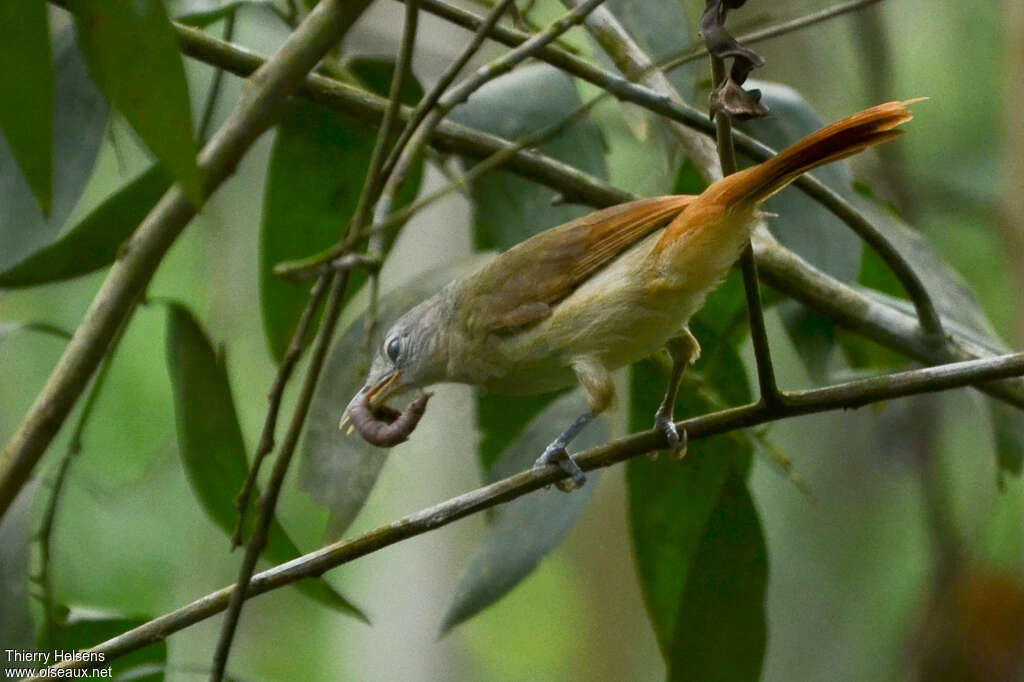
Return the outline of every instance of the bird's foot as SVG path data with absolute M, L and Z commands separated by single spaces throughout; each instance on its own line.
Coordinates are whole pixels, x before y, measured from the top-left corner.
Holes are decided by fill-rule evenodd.
M 685 429 L 680 430 L 670 416 L 659 413 L 656 417 L 655 425 L 665 436 L 668 442 L 668 446 L 667 450 L 672 458 L 678 461 L 683 459 L 686 456 L 688 441 L 687 433 Z
M 565 447 L 560 445 L 556 442 L 548 446 L 540 457 L 536 461 L 533 467 L 542 467 L 552 464 L 556 464 L 564 471 L 569 474 L 570 478 L 558 480 L 555 484 L 562 492 L 571 492 L 583 486 L 586 480 L 584 472 L 569 455 Z

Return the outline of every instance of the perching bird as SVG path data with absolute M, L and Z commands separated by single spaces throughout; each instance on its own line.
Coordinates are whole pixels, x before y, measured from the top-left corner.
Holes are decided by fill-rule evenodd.
M 760 205 L 805 172 L 899 136 L 895 127 L 911 119 L 910 101 L 881 104 L 841 120 L 801 140 L 766 161 L 718 180 L 697 196 L 678 195 L 643 199 L 601 210 L 529 238 L 405 313 L 388 331 L 374 359 L 364 387 L 354 397 L 343 415 L 370 443 L 389 446 L 406 439 L 423 413 L 428 396 L 423 393 L 400 414 L 384 405 L 388 398 L 441 381 L 476 385 L 496 394 L 519 395 L 549 392 L 580 383 L 590 408 L 550 444 L 535 465 L 559 464 L 578 486 L 586 479 L 565 450 L 570 441 L 587 423 L 613 403 L 615 389 L 609 372 L 668 347 L 675 364 L 666 395 L 654 419 L 676 450 L 685 447 L 685 434 L 679 435 L 672 419 L 675 398 L 684 368 L 697 359 L 701 349 L 686 325 L 741 254 L 761 214 Z

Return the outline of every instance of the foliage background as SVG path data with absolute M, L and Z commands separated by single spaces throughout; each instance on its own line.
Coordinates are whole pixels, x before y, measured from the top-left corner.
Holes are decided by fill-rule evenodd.
M 997 489 L 994 447 L 984 410 L 974 394 L 960 391 L 925 399 L 937 412 L 933 430 L 907 435 L 903 418 L 920 400 L 787 421 L 773 426 L 770 440 L 790 457 L 819 501 L 813 504 L 761 457 L 755 460 L 752 483 L 769 550 L 769 642 L 763 679 L 904 680 L 915 632 L 934 574 L 917 452 L 929 446 L 938 458 L 937 476 L 956 529 L 975 558 L 1016 571 L 1022 567 L 1021 485 L 1014 477 Z M 588 506 L 566 540 L 524 583 L 492 608 L 440 639 L 436 636 L 457 577 L 486 526 L 478 516 L 386 549 L 326 576 L 370 613 L 373 628 L 322 609 L 289 588 L 255 600 L 246 607 L 230 670 L 241 679 L 602 679 L 661 679 L 665 672 L 638 588 L 630 546 L 622 466 L 603 474 Z M 1008 179 L 1009 127 L 1017 123 L 1021 64 L 1012 62 L 1013 3 L 936 3 L 925 0 L 890 0 L 877 13 L 888 47 L 882 79 L 868 43 L 881 40 L 860 17 L 844 17 L 758 47 L 769 64 L 756 75 L 797 87 L 827 121 L 881 100 L 927 95 L 899 148 L 911 200 L 903 208 L 975 290 L 987 315 L 1011 347 L 1021 347 L 1023 324 L 1019 264 L 1007 224 L 1023 190 Z M 57 600 L 138 615 L 157 615 L 234 580 L 239 556 L 196 504 L 176 454 L 172 396 L 164 360 L 164 309 L 155 305 L 139 309 L 125 336 L 67 485 L 55 536 L 54 576 Z M 243 431 L 252 451 L 275 368 L 267 351 L 256 301 L 261 196 L 273 133 L 261 140 L 170 253 L 149 289 L 150 296 L 186 300 L 227 353 L 227 363 Z M 470 391 L 444 386 L 412 441 L 394 451 L 352 532 L 367 529 L 478 485 Z M 385 291 L 472 252 L 467 200 L 453 196 L 410 220 L 382 274 Z M 0 439 L 9 437 L 61 352 L 62 342 L 46 335 L 14 334 L 0 345 Z M 104 276 L 101 272 L 58 285 L 0 293 L 0 320 L 38 320 L 73 329 Z M 103 143 L 96 169 L 75 214 L 80 216 L 147 164 L 133 132 L 115 115 Z M 169 680 L 200 678 L 211 656 L 220 620 L 214 618 L 169 639 Z M 401 5 L 380 0 L 348 36 L 346 47 L 355 52 L 392 52 L 401 26 Z M 327 515 L 293 484 L 291 475 L 278 516 L 299 545 L 307 550 L 319 544 Z M 414 70 L 428 86 L 467 33 L 425 16 Z M 629 128 L 620 125 L 607 160 L 614 183 L 640 190 L 652 171 L 629 148 Z M 783 3 L 751 3 L 732 20 L 735 30 L 827 6 L 822 0 L 788 0 Z M 785 388 L 813 385 L 772 312 L 768 328 Z M 268 55 L 285 34 L 272 20 L 240 22 L 236 40 Z M 856 166 L 880 195 L 895 197 L 875 155 Z M 186 61 L 196 112 L 201 110 L 195 87 L 210 78 L 211 69 Z M 66 427 L 39 471 L 51 471 L 69 436 Z M 241 81 L 228 76 L 221 110 L 237 98 Z M 444 179 L 428 166 L 425 188 L 437 187 Z M 620 413 L 610 428 L 621 433 L 626 418 Z

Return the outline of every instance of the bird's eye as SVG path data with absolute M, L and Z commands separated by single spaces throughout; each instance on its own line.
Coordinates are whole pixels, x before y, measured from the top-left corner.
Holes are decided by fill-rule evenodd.
M 400 337 L 395 337 L 387 342 L 385 349 L 386 354 L 393 364 L 397 362 L 402 349 L 402 345 Z

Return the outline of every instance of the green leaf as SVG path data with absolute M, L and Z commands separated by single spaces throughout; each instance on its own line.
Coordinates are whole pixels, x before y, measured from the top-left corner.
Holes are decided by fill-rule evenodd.
M 15 333 L 23 331 L 33 331 L 40 332 L 58 337 L 67 340 L 71 338 L 72 334 L 66 330 L 61 328 L 47 323 L 14 321 L 0 321 L 0 345 L 10 336 Z
M 495 79 L 473 94 L 466 103 L 452 112 L 451 119 L 513 140 L 558 122 L 579 106 L 580 100 L 571 80 L 558 70 L 546 65 L 530 65 Z M 580 207 L 552 204 L 552 191 L 525 180 L 501 171 L 488 173 L 471 186 L 474 211 L 475 242 L 478 249 L 506 249 L 532 235 L 583 215 L 587 211 Z M 569 130 L 537 147 L 542 152 L 599 177 L 606 177 L 601 131 L 593 122 L 586 120 L 572 126 Z
M 56 630 L 55 635 L 54 649 L 67 652 L 89 648 L 150 621 L 150 616 L 130 616 L 119 614 L 103 614 L 90 610 L 71 608 Z M 114 679 L 148 680 L 157 681 L 164 679 L 167 660 L 167 641 L 159 640 L 101 666 L 111 665 Z
M 909 359 L 897 352 L 862 336 L 837 327 L 830 322 L 835 330 L 835 337 L 845 359 L 851 367 L 861 369 L 879 369 L 894 370 L 906 368 L 909 363 Z M 861 270 L 858 280 L 862 285 L 885 293 L 891 296 L 903 296 L 903 290 L 898 281 L 876 252 L 865 245 L 863 249 Z
M 724 682 L 756 682 L 760 677 L 767 637 L 765 594 L 767 583 L 767 552 L 757 513 L 744 479 L 736 473 L 731 473 L 723 486 L 687 576 L 684 590 L 677 609 L 676 624 L 668 659 L 668 679 L 672 681 L 713 680 Z
M 0 288 L 14 288 L 32 286 L 65 280 L 95 271 L 112 263 L 116 258 L 121 245 L 127 240 L 170 185 L 162 168 L 154 165 L 114 193 L 54 242 L 8 268 L 0 271 Z
M 178 304 L 168 304 L 167 361 L 174 395 L 179 451 L 192 489 L 207 515 L 228 535 L 232 535 L 238 516 L 233 501 L 245 481 L 248 469 L 246 450 L 240 426 L 237 419 L 226 368 L 198 323 L 188 309 Z M 311 597 L 328 606 L 366 620 L 359 610 L 321 580 L 298 582 L 297 587 Z M 271 525 L 264 556 L 276 565 L 298 557 L 300 552 L 275 519 Z M 250 532 L 256 517 L 255 503 L 246 512 L 247 528 Z M 253 495 L 254 502 L 258 497 L 258 492 Z
M 264 198 L 260 263 L 261 302 L 265 332 L 271 354 L 277 360 L 281 359 L 308 298 L 309 283 L 286 282 L 273 274 L 273 267 L 280 262 L 310 256 L 325 250 L 338 241 L 355 210 L 363 185 L 376 137 L 376 129 L 313 104 L 297 101 L 283 117 L 272 149 Z M 398 207 L 412 202 L 418 192 L 422 176 L 422 162 L 418 161 L 411 169 L 396 201 Z M 366 72 L 376 86 L 387 86 L 380 81 L 381 60 L 363 58 L 350 61 L 350 67 L 357 73 Z M 352 296 L 367 279 L 363 269 L 356 269 L 349 275 L 348 296 Z M 422 95 L 422 89 L 414 83 L 409 86 L 406 103 L 415 103 Z M 385 252 L 390 246 L 390 238 L 385 245 Z
M 486 536 L 477 546 L 458 581 L 453 598 L 441 626 L 442 632 L 446 632 L 483 610 L 506 594 L 535 569 L 541 559 L 559 544 L 576 521 L 596 487 L 598 472 L 590 472 L 584 487 L 568 495 L 554 489 L 541 489 L 497 508 Z M 488 475 L 488 481 L 496 481 L 529 468 L 552 440 L 588 408 L 582 392 L 575 390 L 554 401 L 529 425 L 519 438 L 509 444 Z M 598 420 L 588 426 L 573 442 L 573 451 L 584 450 L 606 442 L 608 433 L 604 420 Z
M 346 328 L 340 330 L 326 360 L 323 375 L 332 379 L 318 383 L 308 414 L 301 450 L 300 487 L 310 493 L 315 502 L 328 508 L 331 514 L 325 540 L 329 542 L 340 537 L 356 517 L 367 499 L 386 460 L 389 450 L 370 445 L 357 435 L 348 435 L 337 427 L 343 412 L 366 378 L 370 360 L 367 351 L 377 348 L 390 325 L 403 313 L 438 290 L 446 283 L 469 272 L 474 263 L 462 263 L 429 273 L 381 297 L 378 306 L 378 322 L 373 339 L 367 344 L 365 314 L 358 315 Z
M 656 461 L 636 457 L 627 464 L 627 482 L 631 528 L 638 573 L 647 608 L 662 652 L 668 661 L 676 625 L 677 609 L 690 569 L 721 489 L 730 471 L 746 473 L 752 457 L 751 443 L 726 434 L 691 442 L 682 463 L 663 457 Z M 688 371 L 676 404 L 676 418 L 694 416 L 750 401 L 750 388 L 743 364 L 734 347 L 719 330 L 697 319 L 690 327 L 704 347 L 700 360 Z M 631 368 L 629 427 L 634 432 L 651 428 L 668 381 L 668 366 L 646 359 Z M 742 300 L 733 314 L 745 315 Z
M 989 398 L 988 402 L 994 429 L 999 469 L 1017 476 L 1021 474 L 1024 467 L 1024 420 L 1019 409 L 997 400 Z
M 56 32 L 53 40 L 55 60 L 54 163 L 53 195 L 49 217 L 44 217 L 38 203 L 4 137 L 0 136 L 0 218 L 0 269 L 21 260 L 50 241 L 67 218 L 78 201 L 91 173 L 102 139 L 108 116 L 108 105 L 91 80 L 84 62 L 74 40 L 74 32 L 69 28 Z
M 874 224 L 882 230 L 896 249 L 914 268 L 948 327 L 955 326 L 959 332 L 966 333 L 996 354 L 1011 352 L 989 323 L 973 293 L 957 272 L 944 261 L 937 251 L 922 234 L 905 223 L 886 205 L 870 197 L 856 196 L 855 202 Z M 995 398 L 986 397 L 994 425 L 1000 470 L 1019 475 L 1024 454 L 1024 415 L 1020 410 L 1008 408 Z M 865 273 L 875 282 L 884 281 L 878 273 L 879 265 L 873 263 L 878 257 L 865 256 Z M 872 363 L 885 363 L 886 354 L 875 352 L 867 356 Z M 889 299 L 889 303 L 899 306 L 913 314 L 910 304 Z M 865 350 L 863 343 L 852 352 Z
M 740 445 L 725 435 L 690 442 L 685 458 L 679 463 L 663 456 L 656 461 L 636 457 L 627 464 L 627 482 L 631 525 L 635 557 L 646 604 L 659 642 L 666 657 L 675 627 L 676 608 L 685 583 L 686 576 L 721 487 L 729 471 L 738 465 L 734 457 L 751 455 L 749 445 Z M 668 381 L 668 370 L 649 360 L 634 365 L 631 371 L 630 431 L 650 429 Z M 688 385 L 684 385 L 675 409 L 679 418 L 707 412 L 717 408 Z M 733 360 L 730 354 L 722 363 Z
M 170 176 L 180 183 L 185 193 L 196 207 L 202 205 L 204 197 L 201 174 L 196 162 L 198 144 L 193 130 L 188 87 L 175 33 L 161 0 L 70 0 L 69 7 L 75 16 L 80 43 L 96 82 L 107 97 L 124 116 Z
M 37 650 L 29 602 L 29 547 L 31 532 L 29 523 L 32 501 L 38 488 L 38 481 L 31 481 L 21 490 L 11 506 L 0 521 L 0 602 L 3 606 L 3 614 L 0 618 L 0 640 L 5 648 L 32 651 Z M 5 654 L 0 659 L 0 669 L 6 670 L 23 667 L 21 663 L 10 660 Z
M 0 126 L 44 214 L 48 214 L 51 208 L 53 185 L 54 68 L 51 53 L 46 3 L 36 0 L 6 0 L 0 4 L 0 64 L 5 65 L 0 71 Z
M 823 315 L 801 305 L 787 302 L 780 309 L 783 322 L 787 329 L 797 351 L 811 378 L 818 383 L 827 383 L 832 367 L 836 348 L 837 328 L 833 321 Z

